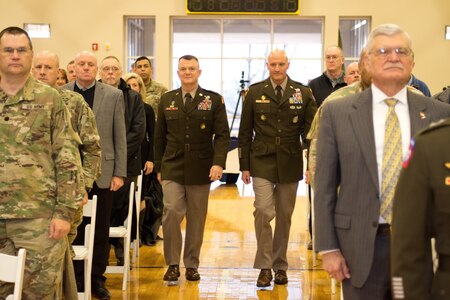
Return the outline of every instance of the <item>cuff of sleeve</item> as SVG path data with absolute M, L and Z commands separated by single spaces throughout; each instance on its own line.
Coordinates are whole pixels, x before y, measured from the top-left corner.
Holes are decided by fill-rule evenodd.
M 76 209 L 68 209 L 62 210 L 57 208 L 54 213 L 53 216 L 54 219 L 59 219 L 64 220 L 68 222 L 72 222 L 73 217 L 75 213 Z

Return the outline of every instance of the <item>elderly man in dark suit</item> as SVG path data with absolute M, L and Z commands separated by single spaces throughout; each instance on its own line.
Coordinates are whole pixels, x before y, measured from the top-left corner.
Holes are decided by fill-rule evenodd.
M 254 211 L 257 248 L 254 267 L 261 270 L 257 282 L 257 287 L 266 287 L 271 285 L 272 277 L 272 268 L 275 272 L 275 284 L 284 284 L 288 282 L 287 272 L 288 267 L 287 256 L 287 251 L 292 214 L 295 206 L 298 184 L 303 175 L 302 141 L 305 141 L 317 108 L 309 88 L 293 80 L 287 76 L 289 62 L 286 53 L 281 50 L 274 50 L 268 55 L 267 66 L 270 74 L 269 78 L 250 86 L 244 101 L 238 138 L 240 167 L 243 183 L 250 184 L 252 175 L 255 194 Z M 273 235 L 270 223 L 276 217 L 275 229 Z
M 183 261 L 186 268 L 185 278 L 190 281 L 197 281 L 201 278 L 198 271 L 200 251 L 202 243 L 207 212 L 210 182 L 221 178 L 226 159 L 229 146 L 229 130 L 224 101 L 222 96 L 214 92 L 201 88 L 198 83 L 198 79 L 201 74 L 198 59 L 190 55 L 185 55 L 179 59 L 177 72 L 181 82 L 181 88 L 167 92 L 161 98 L 158 110 L 158 115 L 155 133 L 155 170 L 162 185 L 163 191 L 164 210 L 162 222 L 164 238 L 164 254 L 166 262 L 169 266 L 164 276 L 164 281 L 172 282 L 177 281 L 180 274 L 179 266 L 182 246 L 182 236 L 180 224 L 186 216 L 186 229 Z
M 429 98 L 407 91 L 407 85 L 413 66 L 411 42 L 408 34 L 396 25 L 387 24 L 376 27 L 369 36 L 366 48 L 367 54 L 365 58 L 367 68 L 372 77 L 372 86 L 361 93 L 343 98 L 339 101 L 324 102 L 317 144 L 317 158 L 315 203 L 316 249 L 321 253 L 323 260 L 323 268 L 334 278 L 342 281 L 344 299 L 391 299 L 389 260 L 391 209 L 394 191 L 401 165 L 401 158 L 407 151 L 411 136 L 420 129 L 439 119 L 450 115 L 450 106 L 434 101 Z
M 127 153 L 126 132 L 124 114 L 124 101 L 122 92 L 118 89 L 95 80 L 98 70 L 97 60 L 93 53 L 86 51 L 82 51 L 75 56 L 75 63 L 76 81 L 65 85 L 64 88 L 80 93 L 93 110 L 95 117 L 102 151 L 101 170 L 101 175 L 95 182 L 92 190 L 88 191 L 91 198 L 93 194 L 98 196 L 97 223 L 96 222 L 92 274 L 92 292 L 98 299 L 110 299 L 110 294 L 105 285 L 106 279 L 103 275 L 108 264 L 109 248 L 109 236 L 110 218 L 112 203 L 112 192 L 123 186 L 124 179 L 127 175 Z M 77 278 L 77 284 L 81 285 L 83 281 L 83 263 L 75 262 L 74 266 Z M 87 222 L 84 220 L 78 228 L 78 235 L 73 244 L 82 244 L 84 240 L 84 228 Z

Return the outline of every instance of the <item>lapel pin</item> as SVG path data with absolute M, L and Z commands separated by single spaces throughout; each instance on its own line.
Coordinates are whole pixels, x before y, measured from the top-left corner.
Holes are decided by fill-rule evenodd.
M 426 116 L 424 112 L 420 112 L 419 115 L 420 119 L 422 119 L 422 120 L 426 118 Z

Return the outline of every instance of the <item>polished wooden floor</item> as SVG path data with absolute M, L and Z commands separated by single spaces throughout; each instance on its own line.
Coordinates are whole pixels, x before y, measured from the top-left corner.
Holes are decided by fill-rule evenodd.
M 167 286 L 162 279 L 166 268 L 163 255 L 163 246 L 161 241 L 155 247 L 141 246 L 139 260 L 131 272 L 131 279 L 126 291 L 122 291 L 122 275 L 108 274 L 106 283 L 111 292 L 112 299 L 249 299 L 339 299 L 339 286 L 335 294 L 331 293 L 330 278 L 321 268 L 319 259 L 317 267 L 313 267 L 312 252 L 306 249 L 309 238 L 307 231 L 307 218 L 308 202 L 305 195 L 305 187 L 302 181 L 299 187 L 296 208 L 293 215 L 290 240 L 288 252 L 289 268 L 288 273 L 289 281 L 288 285 L 273 285 L 269 289 L 263 290 L 256 288 L 256 279 L 260 271 L 253 269 L 253 261 L 256 250 L 256 242 L 253 224 L 253 203 L 254 195 L 251 185 L 244 185 L 240 180 L 235 184 L 229 185 L 218 182 L 212 184 L 203 246 L 201 254 L 199 271 L 202 279 L 198 282 L 187 282 L 184 277 L 184 269 L 181 264 L 181 277 L 177 286 Z

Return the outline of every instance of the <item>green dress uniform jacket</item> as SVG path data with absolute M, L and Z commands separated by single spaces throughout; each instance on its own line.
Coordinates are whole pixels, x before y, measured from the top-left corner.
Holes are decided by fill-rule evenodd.
M 209 175 L 212 165 L 221 165 L 224 169 L 229 146 L 229 131 L 225 105 L 221 95 L 198 87 L 197 91 L 192 103 L 186 108 L 183 102 L 181 88 L 165 93 L 161 98 L 158 110 L 158 115 L 155 133 L 155 172 L 161 172 L 161 180 L 171 180 L 183 185 L 198 185 L 210 183 Z
M 281 100 L 277 101 L 270 79 L 256 83 L 250 86 L 246 94 L 242 110 L 238 141 L 240 166 L 241 171 L 250 170 L 251 176 L 264 178 L 272 182 L 283 183 L 297 182 L 303 178 L 303 172 L 302 141 L 306 143 L 306 137 L 317 109 L 317 106 L 309 88 L 288 78 L 287 84 Z
M 425 300 L 450 299 L 450 119 L 446 119 L 420 132 L 411 142 L 409 158 L 403 162 L 403 166 L 396 189 L 393 206 L 391 253 L 392 279 L 394 299 L 419 300 Z M 439 260 L 439 267 L 434 275 L 432 271 L 431 249 L 430 236 L 436 237 L 435 247 Z

